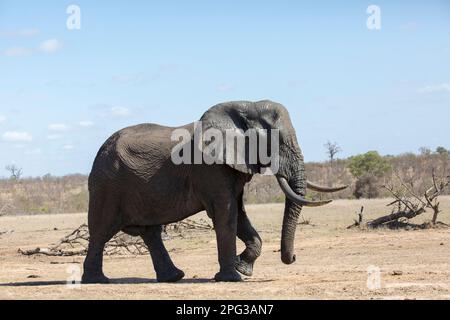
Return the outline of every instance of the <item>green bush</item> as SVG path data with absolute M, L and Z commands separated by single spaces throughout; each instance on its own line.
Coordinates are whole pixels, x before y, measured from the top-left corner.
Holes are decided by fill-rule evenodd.
M 449 151 L 445 148 L 441 146 L 439 147 L 437 147 L 436 152 L 438 154 L 442 156 L 449 156 Z
M 378 180 L 392 169 L 390 163 L 385 158 L 381 157 L 377 151 L 370 151 L 365 154 L 360 155 L 349 158 L 347 167 L 356 180 L 354 193 L 353 194 L 357 199 L 362 198 L 375 198 L 379 196 L 379 191 Z
M 387 173 L 391 170 L 391 166 L 389 162 L 385 159 L 379 155 L 378 151 L 370 151 L 366 153 L 361 155 L 355 156 L 349 158 L 348 167 L 351 173 L 355 178 L 359 178 L 363 176 L 368 175 L 377 177 L 381 177 Z

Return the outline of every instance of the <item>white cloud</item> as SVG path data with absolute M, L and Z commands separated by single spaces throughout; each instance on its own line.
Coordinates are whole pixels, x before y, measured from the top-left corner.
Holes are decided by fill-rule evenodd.
M 29 48 L 14 46 L 16 47 L 11 47 L 3 51 L 3 55 L 9 57 L 19 57 L 28 56 L 32 54 L 37 50 L 46 53 L 53 53 L 61 49 L 63 45 L 59 40 L 55 39 L 50 39 L 45 41 L 41 42 L 37 49 L 33 48 Z M 32 30 L 24 31 L 24 33 L 27 32 L 31 34 Z
M 441 83 L 443 84 L 433 85 L 432 85 L 419 89 L 419 93 L 429 93 L 446 92 L 450 92 L 450 83 Z
M 0 124 L 4 123 L 6 119 L 6 117 L 1 115 L 0 116 Z
M 67 144 L 63 146 L 62 149 L 66 151 L 70 151 L 75 149 L 75 148 L 74 146 L 70 144 Z
M 9 132 L 5 132 L 2 136 L 2 137 L 4 141 L 13 142 L 31 142 L 33 139 L 32 135 L 27 132 L 23 132 L 11 131 Z
M 40 50 L 47 53 L 53 53 L 61 49 L 62 47 L 62 43 L 56 39 L 50 39 L 45 41 L 40 44 L 39 49 Z
M 29 37 L 38 35 L 40 33 L 39 29 L 33 28 L 23 28 L 25 29 L 9 30 L 0 30 L 0 37 Z
M 62 138 L 62 136 L 58 134 L 50 134 L 52 135 L 48 135 L 47 138 L 49 140 L 57 140 Z
M 32 54 L 32 49 L 20 47 L 13 47 L 6 49 L 3 53 L 5 56 L 10 57 L 20 57 L 27 56 L 31 54 Z
M 69 130 L 69 128 L 66 124 L 60 123 L 56 123 L 58 124 L 50 124 L 48 128 L 49 130 L 53 131 L 64 132 Z
M 127 108 L 123 107 L 121 107 L 115 106 L 117 107 L 112 107 L 110 110 L 112 115 L 118 117 L 125 117 L 131 115 L 131 110 Z
M 78 125 L 82 127 L 91 127 L 95 124 L 91 121 L 80 121 L 79 123 L 78 121 Z

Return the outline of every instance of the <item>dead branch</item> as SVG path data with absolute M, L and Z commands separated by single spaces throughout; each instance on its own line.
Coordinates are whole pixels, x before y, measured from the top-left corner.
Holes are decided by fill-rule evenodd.
M 42 248 L 35 248 L 37 249 L 28 250 L 24 250 L 20 249 L 17 251 L 23 255 L 32 256 L 30 255 L 40 254 L 48 256 L 77 256 L 84 255 L 88 252 L 85 249 L 76 251 L 69 251 L 55 250 L 54 248 L 50 248 L 50 249 L 46 248 L 40 249 Z
M 440 204 L 438 200 L 439 196 L 443 194 L 448 187 L 450 187 L 450 175 L 444 178 L 438 179 L 434 169 L 432 175 L 432 186 L 425 191 L 421 196 L 417 193 L 413 191 L 411 187 L 397 174 L 395 176 L 399 185 L 397 186 L 392 182 L 383 187 L 393 196 L 394 200 L 386 206 L 393 208 L 391 214 L 369 221 L 365 225 L 369 228 L 375 228 L 386 225 L 396 223 L 400 223 L 400 220 L 409 220 L 424 213 L 429 209 L 433 211 L 433 216 L 429 225 L 433 226 L 437 224 L 437 219 L 440 212 Z M 360 222 L 355 221 L 355 224 L 348 227 L 361 226 Z
M 0 216 L 1 216 L 5 215 L 8 209 L 13 208 L 13 206 L 7 203 L 3 205 L 0 208 Z
M 19 253 L 29 256 L 39 254 L 50 256 L 79 256 L 86 255 L 89 243 L 89 233 L 87 224 L 83 224 L 64 237 L 55 245 L 45 248 L 37 248 L 30 250 L 25 250 L 19 249 Z M 133 237 L 127 234 L 120 232 L 111 239 L 105 246 L 105 255 L 144 255 L 148 254 L 148 249 L 141 237 Z M 184 221 L 169 225 L 164 230 L 169 234 L 169 238 L 184 237 L 189 233 L 198 232 L 203 232 L 212 230 L 212 226 L 205 220 L 195 221 L 188 219 Z
M 367 225 L 370 228 L 375 228 L 381 225 L 383 225 L 390 222 L 397 221 L 402 218 L 409 219 L 411 219 L 425 212 L 425 209 L 421 208 L 420 210 L 416 211 L 400 211 L 384 216 L 381 217 L 368 222 Z
M 356 227 L 361 227 L 363 222 L 363 218 L 364 206 L 362 206 L 359 213 L 358 214 L 358 220 L 354 220 L 354 223 L 351 225 L 346 228 L 349 229 Z

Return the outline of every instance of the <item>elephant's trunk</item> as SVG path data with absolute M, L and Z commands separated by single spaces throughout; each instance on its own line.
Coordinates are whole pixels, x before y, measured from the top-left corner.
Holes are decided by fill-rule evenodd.
M 295 234 L 299 216 L 301 212 L 301 207 L 293 203 L 289 200 L 286 200 L 286 205 L 284 217 L 283 222 L 281 244 L 281 259 L 284 264 L 291 264 L 295 262 L 296 258 L 294 251 Z
M 298 221 L 302 208 L 301 203 L 295 202 L 287 196 L 285 203 L 285 207 L 282 230 L 281 245 L 281 259 L 283 263 L 287 264 L 291 264 L 295 262 L 294 245 L 295 235 Z M 296 176 L 292 177 L 289 181 L 289 185 L 292 191 L 296 194 L 303 198 L 306 191 L 306 182 L 304 178 L 304 169 L 300 169 L 302 170 Z M 303 167 L 303 163 L 301 166 Z
M 284 163 L 283 169 L 277 177 L 280 186 L 286 196 L 281 239 L 281 261 L 286 264 L 291 264 L 295 262 L 294 246 L 296 229 L 303 205 L 311 205 L 311 202 L 305 199 L 307 183 L 305 173 L 305 168 L 302 154 L 299 147 L 298 149 L 298 153 L 292 154 L 290 159 Z M 298 146 L 295 142 L 294 146 Z
M 299 216 L 303 206 L 312 207 L 316 207 L 328 204 L 332 200 L 318 201 L 310 201 L 305 198 L 307 187 L 319 192 L 335 192 L 345 189 L 346 187 L 327 188 L 315 184 L 306 180 L 303 158 L 300 151 L 297 164 L 289 166 L 287 170 L 285 170 L 284 175 L 277 175 L 277 179 L 282 190 L 286 196 L 285 209 L 283 221 L 281 245 L 281 258 L 284 264 L 291 264 L 295 262 L 294 247 L 295 234 Z

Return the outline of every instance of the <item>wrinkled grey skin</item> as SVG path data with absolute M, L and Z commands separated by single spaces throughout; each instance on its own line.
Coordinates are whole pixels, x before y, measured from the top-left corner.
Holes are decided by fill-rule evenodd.
M 84 263 L 83 283 L 107 283 L 108 279 L 104 275 L 102 269 L 103 251 L 105 244 L 119 231 L 142 237 L 149 249 L 158 281 L 163 282 L 176 282 L 185 275 L 172 262 L 161 238 L 161 226 L 179 221 L 204 210 L 212 218 L 216 234 L 220 270 L 215 277 L 215 281 L 240 281 L 241 277 L 236 270 L 246 275 L 252 275 L 254 262 L 261 254 L 261 239 L 249 221 L 243 204 L 243 190 L 254 174 L 262 169 L 260 165 L 231 166 L 223 164 L 174 165 L 171 159 L 171 150 L 178 142 L 171 141 L 171 135 L 174 129 L 153 124 L 143 124 L 123 129 L 110 137 L 99 150 L 89 178 L 89 224 L 90 240 L 88 253 Z M 287 110 L 280 104 L 269 101 L 252 102 L 240 101 L 220 104 L 211 108 L 201 118 L 204 130 L 211 127 L 223 130 L 234 128 L 245 130 L 249 128 L 280 129 L 280 165 L 277 177 L 286 179 L 289 185 L 297 195 L 304 196 L 306 192 L 306 180 L 303 156 Z M 294 243 L 297 221 L 303 206 L 287 198 L 285 205 L 281 245 L 281 259 L 286 265 L 295 262 Z M 245 243 L 246 248 L 238 257 L 236 253 L 236 236 Z M 193 123 L 183 127 L 193 132 Z

